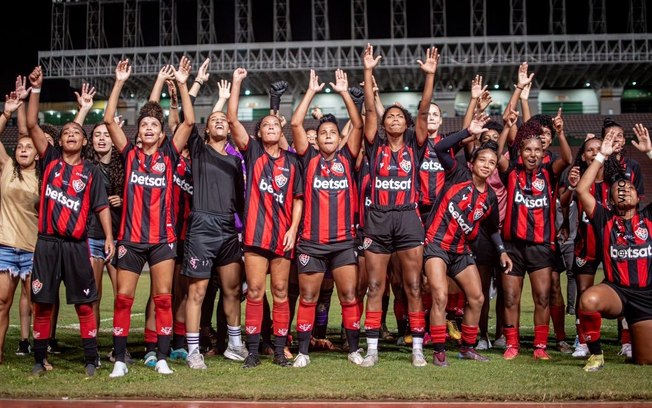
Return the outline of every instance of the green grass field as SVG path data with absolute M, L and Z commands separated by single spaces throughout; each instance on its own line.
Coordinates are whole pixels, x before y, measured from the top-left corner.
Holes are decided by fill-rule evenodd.
M 625 363 L 623 357 L 617 356 L 616 321 L 603 321 L 603 332 L 606 367 L 600 372 L 588 374 L 581 369 L 584 362 L 554 351 L 550 351 L 553 361 L 544 362 L 532 360 L 532 303 L 528 282 L 523 296 L 521 332 L 524 338 L 521 355 L 513 361 L 503 361 L 500 349 L 484 352 L 492 360 L 487 363 L 457 360 L 457 346 L 449 345 L 450 368 L 440 369 L 432 365 L 418 369 L 410 365 L 410 349 L 387 343 L 381 344 L 380 364 L 367 370 L 348 363 L 345 352 L 311 352 L 312 363 L 305 369 L 282 368 L 272 365 L 271 358 L 263 357 L 261 366 L 252 370 L 242 370 L 241 364 L 218 357 L 207 357 L 208 370 L 201 372 L 191 370 L 181 363 L 170 363 L 176 373 L 170 376 L 160 376 L 137 360 L 131 367 L 126 378 L 110 379 L 111 363 L 104 357 L 111 348 L 112 295 L 106 294 L 102 304 L 102 325 L 99 338 L 103 363 L 94 378 L 85 378 L 76 316 L 72 306 L 62 305 L 57 336 L 66 348 L 65 353 L 48 358 L 55 368 L 40 378 L 30 378 L 33 357 L 19 357 L 14 354 L 19 339 L 17 298 L 12 309 L 10 327 L 5 344 L 5 363 L 0 366 L 0 398 L 60 398 L 83 399 L 148 398 L 210 400 L 219 399 L 293 400 L 312 399 L 355 400 L 443 400 L 547 401 L 595 399 L 606 400 L 643 400 L 652 398 L 652 368 Z M 144 305 L 147 297 L 149 275 L 143 274 L 133 310 L 132 333 L 129 339 L 129 347 L 134 358 L 143 356 Z M 339 343 L 340 308 L 334 296 L 330 313 L 329 336 L 334 343 Z M 566 327 L 569 338 L 575 333 L 573 319 L 567 315 Z M 391 308 L 387 326 L 395 331 L 395 324 Z M 110 283 L 106 277 L 104 287 L 110 289 Z M 432 351 L 425 347 L 429 361 Z

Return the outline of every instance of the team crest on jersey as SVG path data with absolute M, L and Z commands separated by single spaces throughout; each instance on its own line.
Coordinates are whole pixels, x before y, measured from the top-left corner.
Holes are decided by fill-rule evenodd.
M 126 254 L 127 253 L 127 249 L 123 246 L 125 245 L 120 245 L 118 248 L 118 257 L 119 259 L 123 258 Z
M 344 167 L 342 163 L 338 162 L 336 163 L 334 163 L 331 168 L 332 172 L 337 176 L 341 176 L 344 172 Z
M 285 175 L 281 174 L 274 176 L 274 180 L 278 188 L 283 188 L 286 184 L 288 180 L 288 179 Z
M 484 212 L 482 208 L 478 208 L 474 210 L 473 217 L 474 221 L 476 221 L 480 219 L 484 214 Z
M 38 294 L 41 290 L 43 287 L 43 283 L 38 279 L 36 279 L 32 281 L 32 290 L 33 294 Z
M 308 263 L 310 259 L 310 256 L 302 253 L 302 254 L 299 255 L 299 261 L 302 266 L 306 266 Z
M 77 179 L 73 181 L 72 185 L 75 191 L 78 193 L 84 190 L 86 186 L 86 184 L 81 180 L 79 179 Z
M 643 240 L 647 240 L 649 233 L 648 235 L 648 230 L 645 228 L 637 228 L 635 232 L 635 234 L 639 239 Z
M 368 237 L 365 237 L 363 243 L 363 249 L 368 249 L 372 243 L 372 239 Z
M 407 173 L 408 173 L 411 171 L 412 167 L 411 161 L 403 160 L 400 163 L 400 165 L 401 169 Z
M 158 162 L 152 166 L 152 169 L 160 173 L 162 173 L 165 171 L 166 167 L 165 163 L 161 162 Z
M 540 178 L 536 178 L 532 183 L 532 187 L 539 192 L 542 192 L 545 187 L 545 180 Z
M 575 261 L 576 263 L 579 267 L 583 267 L 586 263 L 586 260 L 584 258 L 576 257 Z
M 248 334 L 254 334 L 256 332 L 257 328 L 257 326 L 246 326 L 245 328 L 245 332 Z

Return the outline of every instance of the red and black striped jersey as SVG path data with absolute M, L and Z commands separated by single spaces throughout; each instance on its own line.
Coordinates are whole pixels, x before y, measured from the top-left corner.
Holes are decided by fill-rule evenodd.
M 377 134 L 372 145 L 365 151 L 369 159 L 371 179 L 371 198 L 372 206 L 377 206 L 383 208 L 392 208 L 413 206 L 417 207 L 419 189 L 418 184 L 418 170 L 425 151 L 425 144 L 419 147 L 414 128 L 409 128 L 404 135 L 404 145 L 396 152 L 392 151 L 388 143 Z
M 425 152 L 421 163 L 419 172 L 420 202 L 421 205 L 433 205 L 444 187 L 446 179 L 445 171 L 434 149 L 435 144 L 441 140 L 442 136 L 438 133 L 436 136 L 427 140 Z M 454 153 L 451 149 L 450 154 L 454 158 Z
M 643 180 L 642 173 L 639 163 L 635 160 L 628 157 L 622 158 L 620 163 L 624 171 L 625 176 L 635 187 L 640 199 L 642 199 L 644 195 L 644 184 Z
M 503 237 L 504 241 L 520 240 L 536 244 L 545 244 L 554 248 L 556 236 L 555 215 L 557 188 L 557 179 L 552 170 L 552 162 L 541 165 L 531 173 L 527 172 L 522 165 L 512 163 L 507 171 L 501 175 L 507 190 L 507 203 L 506 214 L 503 226 Z
M 184 240 L 187 234 L 188 222 L 188 217 L 192 208 L 193 192 L 193 182 L 191 166 L 191 159 L 180 155 L 173 176 L 173 195 L 174 215 L 176 223 L 175 228 L 176 235 L 179 240 Z
M 326 161 L 318 151 L 311 148 L 307 149 L 304 155 L 299 157 L 302 165 L 304 184 L 304 204 L 301 240 L 321 244 L 331 244 L 349 242 L 352 247 L 355 234 L 354 213 L 356 202 L 355 185 L 353 177 L 353 169 L 355 162 L 347 146 L 343 148 L 336 152 L 334 158 L 330 161 Z
M 371 187 L 369 165 L 368 157 L 365 156 L 362 160 L 360 168 L 357 175 L 357 195 L 358 199 L 357 204 L 357 223 L 359 228 L 364 228 L 366 212 L 371 204 Z
M 43 177 L 39 210 L 39 233 L 43 234 L 78 240 L 83 240 L 87 237 L 89 218 L 109 205 L 103 178 L 99 169 L 89 161 L 83 159 L 79 164 L 70 165 L 63 161 L 61 150 L 48 145 L 44 156 L 41 160 L 43 168 Z
M 456 162 L 455 167 L 446 173 L 446 180 L 444 191 L 432 208 L 426 222 L 426 244 L 437 243 L 445 251 L 457 254 L 470 253 L 469 243 L 473 241 L 477 236 L 481 223 L 490 225 L 486 225 L 490 234 L 498 230 L 499 217 L 497 197 L 489 184 L 485 184 L 485 191 L 481 192 L 474 185 L 469 171 L 466 167 Z
M 281 149 L 279 157 L 273 158 L 265 151 L 259 139 L 250 138 L 249 142 L 243 152 L 247 169 L 247 182 L 243 244 L 247 246 L 261 248 L 275 253 L 280 256 L 285 256 L 283 239 L 291 225 L 292 217 L 293 199 L 303 196 L 303 184 L 297 155 Z
M 577 266 L 583 266 L 588 261 L 601 260 L 602 255 L 599 240 L 594 229 L 582 207 L 581 202 L 576 198 L 578 209 L 577 234 L 575 241 L 574 250 Z M 595 182 L 590 186 L 590 191 L 597 203 L 608 206 L 609 200 L 610 189 L 607 182 Z
M 652 238 L 650 234 L 652 227 L 652 205 L 649 205 L 635 214 L 631 219 L 627 220 L 614 214 L 600 203 L 596 203 L 593 214 L 589 216 L 595 230 L 600 232 L 605 279 L 620 286 L 636 288 L 652 288 L 652 274 L 650 268 L 652 264 Z
M 134 243 L 149 244 L 169 243 L 176 242 L 175 225 L 172 199 L 173 191 L 173 174 L 175 170 L 179 154 L 173 142 L 166 141 L 153 155 L 146 155 L 142 150 L 129 142 L 121 153 L 124 163 L 126 177 L 123 201 L 123 211 L 120 232 L 118 239 Z

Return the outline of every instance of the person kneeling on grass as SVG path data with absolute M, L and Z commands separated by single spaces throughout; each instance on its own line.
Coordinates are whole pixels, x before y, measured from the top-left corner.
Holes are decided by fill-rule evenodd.
M 81 156 L 82 149 L 87 145 L 88 139 L 84 129 L 77 123 L 71 122 L 64 125 L 60 137 L 60 148 L 50 145 L 38 124 L 38 105 L 43 76 L 40 66 L 36 67 L 29 76 L 32 88 L 27 116 L 27 124 L 30 135 L 42 161 L 43 177 L 39 215 L 38 237 L 35 249 L 32 282 L 32 299 L 34 303 L 34 318 L 33 329 L 35 362 L 31 375 L 43 375 L 46 369 L 44 364 L 50 333 L 53 306 L 59 295 L 59 287 L 62 279 L 67 288 L 66 295 L 69 304 L 74 304 L 80 323 L 80 331 L 83 344 L 87 376 L 94 376 L 98 359 L 97 346 L 97 327 L 92 305 L 99 297 L 89 256 L 90 252 L 87 239 L 88 221 L 93 215 L 92 211 L 97 214 L 106 238 L 104 249 L 107 259 L 111 258 L 115 250 L 112 233 L 110 209 L 103 178 L 99 169 Z
M 605 272 L 605 281 L 586 290 L 582 295 L 580 301 L 579 319 L 586 343 L 591 354 L 583 370 L 589 372 L 599 371 L 605 364 L 600 342 L 600 329 L 602 317 L 617 318 L 624 315 L 629 324 L 632 335 L 633 360 L 639 364 L 652 364 L 652 258 L 652 203 L 642 210 L 638 210 L 639 197 L 635 187 L 630 180 L 625 177 L 620 167 L 614 170 L 605 167 L 605 177 L 610 183 L 611 210 L 597 202 L 590 190 L 597 174 L 604 164 L 606 158 L 614 152 L 614 132 L 607 131 L 598 154 L 580 179 L 576 192 L 582 205 L 596 232 L 602 231 L 601 239 Z M 638 123 L 633 130 L 639 142 L 633 141 L 635 147 L 652 159 L 652 143 L 647 129 Z

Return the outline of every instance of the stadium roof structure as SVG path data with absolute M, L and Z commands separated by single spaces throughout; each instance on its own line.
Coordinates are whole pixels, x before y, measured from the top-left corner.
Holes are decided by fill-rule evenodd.
M 176 65 L 184 54 L 192 59 L 196 68 L 209 57 L 212 80 L 228 79 L 236 68 L 245 67 L 250 73 L 245 87 L 255 94 L 265 94 L 271 82 L 281 79 L 288 81 L 293 92 L 305 89 L 310 68 L 329 79 L 336 68 L 347 70 L 350 78 L 361 79 L 361 55 L 367 43 L 367 0 L 352 0 L 350 12 L 350 39 L 334 40 L 329 39 L 328 0 L 310 0 L 312 41 L 291 41 L 289 0 L 273 0 L 274 39 L 268 42 L 254 42 L 251 17 L 251 0 L 234 0 L 234 43 L 217 43 L 212 18 L 214 14 L 214 0 L 196 0 L 197 44 L 180 46 L 178 38 L 177 0 L 53 0 L 51 51 L 39 51 L 39 62 L 49 78 L 70 79 L 72 87 L 79 87 L 82 82 L 91 82 L 101 95 L 108 96 L 114 81 L 114 69 L 120 59 L 129 58 L 133 66 L 132 74 L 124 90 L 135 98 L 146 98 L 161 67 L 166 64 Z M 622 4 L 629 7 L 628 33 L 607 33 L 605 0 L 589 0 L 588 34 L 572 35 L 567 33 L 565 0 L 549 0 L 549 35 L 527 35 L 526 0 L 509 0 L 510 14 L 509 35 L 488 36 L 486 16 L 487 0 L 470 0 L 470 36 L 446 37 L 446 0 L 430 0 L 430 37 L 411 38 L 407 36 L 407 0 L 390 0 L 390 38 L 370 40 L 383 58 L 374 75 L 381 90 L 421 89 L 423 79 L 416 60 L 424 58 L 426 47 L 437 46 L 441 55 L 436 81 L 436 92 L 455 92 L 468 87 L 472 77 L 478 72 L 501 89 L 509 89 L 514 82 L 518 65 L 526 60 L 535 74 L 534 88 L 572 88 L 621 89 L 634 78 L 640 86 L 652 86 L 652 34 L 647 32 L 645 0 L 627 0 Z M 122 6 L 122 47 L 102 48 L 106 43 L 102 13 L 106 4 Z M 141 3 L 158 3 L 158 46 L 143 46 L 139 10 Z M 86 7 L 86 49 L 71 49 L 69 12 L 74 7 Z M 216 96 L 218 87 L 209 86 L 202 89 L 203 95 Z

